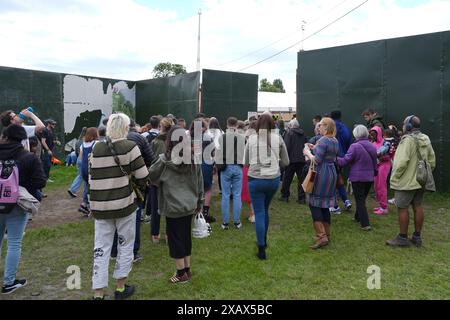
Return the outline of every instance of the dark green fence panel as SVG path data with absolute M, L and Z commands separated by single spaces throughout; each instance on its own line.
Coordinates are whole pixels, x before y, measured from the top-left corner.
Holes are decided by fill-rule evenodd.
M 443 184 L 449 189 L 448 185 L 450 184 L 450 130 L 448 130 L 448 125 L 450 122 L 450 32 L 442 33 L 442 39 L 443 53 L 442 58 L 443 62 L 442 75 L 442 81 L 441 94 L 442 98 L 441 105 L 441 110 L 440 110 L 442 117 L 441 121 L 436 125 L 439 130 L 439 135 L 441 139 L 440 144 L 440 148 L 441 152 L 438 159 L 438 163 L 440 164 L 440 171 L 442 176 Z
M 184 118 L 188 124 L 192 121 L 198 109 L 198 91 L 200 76 L 200 72 L 196 72 L 172 77 L 138 81 L 136 89 L 136 111 L 138 123 L 144 124 L 148 122 L 150 117 L 154 115 L 160 114 L 164 116 L 171 113 L 178 117 Z
M 361 116 L 363 110 L 370 107 L 378 111 L 384 118 L 386 122 L 401 125 L 406 116 L 414 114 L 421 118 L 423 132 L 429 135 L 437 156 L 437 169 L 435 173 L 436 180 L 440 189 L 450 189 L 450 169 L 446 165 L 450 160 L 450 149 L 446 148 L 450 141 L 450 133 L 442 128 L 450 119 L 450 31 L 430 34 L 378 41 L 311 51 L 298 52 L 297 86 L 297 112 L 301 121 L 308 133 L 312 133 L 311 118 L 316 114 L 325 114 L 337 108 L 343 112 L 343 121 L 351 128 L 356 124 L 365 122 Z
M 34 109 L 37 116 L 43 121 L 48 118 L 52 118 L 58 123 L 55 129 L 55 134 L 62 143 L 64 140 L 64 111 L 62 97 L 62 75 L 58 73 L 45 72 L 5 67 L 0 67 L 0 112 L 11 109 L 17 112 L 31 105 Z
M 257 112 L 257 106 L 258 80 L 258 75 L 242 73 L 220 71 L 204 69 L 202 81 L 202 112 L 209 116 L 215 116 L 220 122 L 222 127 L 225 128 L 227 117 L 234 116 L 241 120 L 247 119 L 248 112 Z

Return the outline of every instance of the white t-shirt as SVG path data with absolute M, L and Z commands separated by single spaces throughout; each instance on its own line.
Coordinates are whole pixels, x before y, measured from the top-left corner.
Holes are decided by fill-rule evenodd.
M 25 150 L 30 151 L 29 138 L 34 137 L 35 135 L 36 126 L 31 126 L 23 125 L 23 127 L 25 130 L 27 135 L 27 139 L 22 140 L 22 144 Z

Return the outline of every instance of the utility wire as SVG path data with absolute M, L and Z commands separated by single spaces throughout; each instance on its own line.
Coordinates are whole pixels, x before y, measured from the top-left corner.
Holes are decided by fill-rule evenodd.
M 257 50 L 253 51 L 238 58 L 228 61 L 217 66 L 218 67 L 219 67 L 238 61 L 261 51 L 278 43 L 293 36 L 293 35 L 298 33 L 301 30 L 296 30 L 287 36 L 269 44 Z M 315 23 L 319 21 L 326 15 L 334 10 L 349 0 L 344 0 L 335 6 L 316 18 L 311 22 L 309 23 L 310 25 Z
M 322 28 L 310 35 L 298 42 L 297 42 L 290 46 L 256 63 L 239 70 L 237 72 L 243 71 L 266 61 L 273 58 L 286 51 L 298 45 L 308 39 L 314 36 L 330 26 L 348 15 L 359 8 L 363 5 L 369 1 L 370 0 L 365 0 L 365 1 L 342 16 L 336 19 Z

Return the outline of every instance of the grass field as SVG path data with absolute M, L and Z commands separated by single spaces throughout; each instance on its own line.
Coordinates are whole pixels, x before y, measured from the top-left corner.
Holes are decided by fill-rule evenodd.
M 138 285 L 134 299 L 362 299 L 450 299 L 450 271 L 448 267 L 450 255 L 450 196 L 446 194 L 434 194 L 426 197 L 425 208 L 426 215 L 423 236 L 424 246 L 420 249 L 414 248 L 404 249 L 387 247 L 384 241 L 393 237 L 399 232 L 397 218 L 393 206 L 388 216 L 370 216 L 373 228 L 372 232 L 362 232 L 352 218 L 354 212 L 332 217 L 332 244 L 321 250 L 313 251 L 308 247 L 313 241 L 313 230 L 309 209 L 304 205 L 280 202 L 275 198 L 271 206 L 267 253 L 268 259 L 262 262 L 256 258 L 256 240 L 254 226 L 243 217 L 243 229 L 221 230 L 218 223 L 213 224 L 213 233 L 209 238 L 193 240 L 192 268 L 193 278 L 189 283 L 173 285 L 167 281 L 175 269 L 173 260 L 169 258 L 168 249 L 164 241 L 157 245 L 150 242 L 149 225 L 142 223 L 141 246 L 142 261 L 134 266 L 128 282 Z M 17 276 L 29 278 L 29 285 L 9 296 L 4 296 L 0 299 L 90 299 L 94 227 L 92 219 L 83 222 L 27 231 L 24 239 L 22 259 Z M 46 192 L 64 192 L 73 176 L 74 170 L 65 174 L 58 174 L 66 168 L 59 168 L 53 171 L 54 183 Z M 81 290 L 70 290 L 66 289 L 67 267 L 77 265 L 81 270 Z M 371 264 L 381 268 L 381 290 L 371 290 L 367 289 L 368 268 Z M 220 197 L 214 196 L 211 211 L 216 217 L 220 217 Z M 114 280 L 110 278 L 110 296 L 114 288 Z M 248 207 L 244 205 L 243 216 L 247 217 Z M 369 208 L 373 208 L 376 204 L 370 199 Z M 4 270 L 3 258 L 0 273 Z M 162 219 L 162 231 L 166 227 Z

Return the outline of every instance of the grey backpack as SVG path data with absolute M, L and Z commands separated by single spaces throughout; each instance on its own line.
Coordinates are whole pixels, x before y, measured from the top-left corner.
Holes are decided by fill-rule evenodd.
M 416 145 L 417 150 L 418 160 L 416 178 L 417 181 L 425 190 L 434 192 L 436 190 L 434 178 L 432 173 L 432 169 L 430 165 L 421 155 L 418 140 L 416 137 L 413 137 L 414 140 Z

